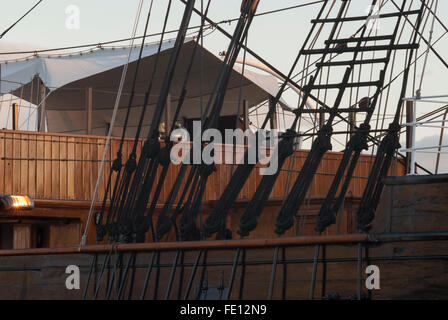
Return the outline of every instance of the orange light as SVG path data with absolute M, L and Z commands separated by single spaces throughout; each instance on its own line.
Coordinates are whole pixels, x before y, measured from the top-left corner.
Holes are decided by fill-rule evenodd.
M 0 209 L 11 210 L 11 209 L 20 210 L 30 210 L 34 208 L 34 202 L 32 198 L 28 196 L 5 195 L 4 195 L 0 195 Z
M 16 196 L 12 195 L 11 197 L 13 202 L 12 204 L 12 208 L 17 209 L 30 209 L 33 207 L 32 202 L 30 198 L 26 196 Z

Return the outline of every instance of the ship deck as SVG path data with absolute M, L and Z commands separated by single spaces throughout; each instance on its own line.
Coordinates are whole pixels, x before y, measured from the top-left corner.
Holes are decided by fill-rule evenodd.
M 14 211 L 2 213 L 0 219 L 0 226 L 10 226 L 13 241 L 3 242 L 2 249 L 23 249 L 37 247 L 56 247 L 77 245 L 86 224 L 95 184 L 96 184 L 106 141 L 105 136 L 79 135 L 1 130 L 0 135 L 0 185 L 0 194 L 9 194 L 30 195 L 35 201 L 35 209 L 30 211 Z M 327 193 L 343 153 L 328 152 L 323 159 L 313 182 L 306 205 L 300 213 L 303 217 L 286 236 L 313 235 L 315 218 L 319 207 Z M 308 152 L 304 150 L 299 150 L 292 156 L 293 166 L 286 162 L 274 187 L 258 228 L 251 234 L 251 238 L 268 238 L 274 236 L 273 224 L 284 195 L 289 170 L 293 179 L 298 175 Z M 354 213 L 367 180 L 369 169 L 375 157 L 368 155 L 362 155 L 355 171 L 340 220 L 337 225 L 330 227 L 326 234 L 347 234 L 355 231 Z M 231 172 L 236 167 L 228 164 L 217 164 L 217 171 L 210 176 L 203 202 L 203 217 L 206 218 L 230 180 Z M 227 223 L 235 236 L 239 217 L 254 193 L 262 177 L 257 167 L 252 173 L 238 197 Z M 107 153 L 104 171 L 100 178 L 99 192 L 95 204 L 97 210 L 105 196 L 104 192 L 111 164 L 118 150 L 120 138 L 112 138 L 110 147 Z M 160 197 L 158 211 L 162 206 L 171 189 L 180 166 L 171 165 Z M 134 143 L 133 139 L 125 139 L 123 147 L 123 159 L 127 159 Z M 397 161 L 391 173 L 395 175 L 402 175 L 406 172 L 404 162 Z M 93 224 L 89 227 L 88 244 L 95 244 L 95 229 Z M 38 224 L 44 231 L 43 240 L 36 244 L 35 235 Z M 143 140 L 139 140 L 137 154 L 141 151 Z M 111 197 L 107 194 L 106 201 Z

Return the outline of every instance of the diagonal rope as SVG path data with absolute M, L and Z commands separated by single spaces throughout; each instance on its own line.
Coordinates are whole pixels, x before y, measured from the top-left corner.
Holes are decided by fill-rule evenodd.
M 4 52 L 0 52 L 0 56 L 3 55 L 31 54 L 36 54 L 48 52 L 68 50 L 79 49 L 99 46 L 103 47 L 106 45 L 118 43 L 132 40 L 136 40 L 141 39 L 144 37 L 160 36 L 163 33 L 159 32 L 157 33 L 153 33 L 132 38 L 118 39 L 105 42 L 75 45 L 71 46 L 37 50 L 19 51 Z M 321 3 L 328 0 L 319 0 L 302 4 L 259 13 L 255 16 L 260 16 L 282 12 L 293 9 L 297 9 L 306 7 Z M 238 18 L 234 18 L 214 23 L 204 24 L 203 28 L 213 27 L 220 24 L 228 24 L 234 22 L 238 20 Z M 164 34 L 169 34 L 176 33 L 180 30 L 176 29 L 171 30 L 167 30 Z M 188 30 L 197 29 L 201 28 L 201 25 L 194 26 L 188 27 Z
M 15 26 L 24 18 L 32 11 L 41 3 L 44 1 L 42 0 L 41 0 L 37 3 L 30 9 L 21 17 L 8 28 L 0 35 L 0 39 L 1 39 Z
M 435 6 L 433 15 L 433 19 L 429 37 L 428 42 L 425 59 L 424 61 L 423 70 L 421 76 L 421 78 L 419 88 L 416 95 L 420 96 L 423 84 L 423 82 L 425 74 L 427 68 L 427 64 L 430 52 L 431 47 L 433 46 L 432 43 L 435 25 L 437 15 L 438 5 L 439 4 L 438 0 L 435 1 Z
M 130 49 L 128 55 L 127 61 L 123 69 L 119 87 L 111 120 L 108 135 L 106 141 L 105 148 L 103 154 L 101 165 L 98 174 L 98 178 L 95 187 L 88 216 L 86 224 L 84 233 L 81 239 L 80 246 L 81 247 L 85 245 L 87 240 L 87 236 L 95 204 L 95 200 L 98 192 L 100 182 L 104 168 L 106 158 L 110 145 L 111 141 L 111 137 L 113 130 L 123 89 L 126 76 L 131 57 L 134 40 L 135 35 L 137 30 L 139 19 L 141 12 L 144 0 L 140 0 L 136 15 L 133 29 L 132 34 L 132 39 L 130 42 Z

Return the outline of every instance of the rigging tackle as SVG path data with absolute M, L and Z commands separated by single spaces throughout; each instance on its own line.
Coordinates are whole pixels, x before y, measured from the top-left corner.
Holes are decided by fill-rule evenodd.
M 180 31 L 177 36 L 173 51 L 171 55 L 166 74 L 157 103 L 156 109 L 148 136 L 143 147 L 138 164 L 135 153 L 137 142 L 139 138 L 143 119 L 147 106 L 156 70 L 157 62 L 153 69 L 152 76 L 145 95 L 144 105 L 140 119 L 139 125 L 134 142 L 134 148 L 125 166 L 125 176 L 121 179 L 117 178 L 113 193 L 105 227 L 98 230 L 102 233 L 97 234 L 100 241 L 107 231 L 111 240 L 119 240 L 130 241 L 131 237 L 132 225 L 131 214 L 127 209 L 135 203 L 134 198 L 138 194 L 150 165 L 154 166 L 154 161 L 160 149 L 160 145 L 158 139 L 158 128 L 171 84 L 172 78 L 186 33 L 191 16 L 195 0 L 190 0 L 186 6 L 180 27 Z M 121 154 L 117 154 L 117 158 L 112 167 L 117 172 L 121 171 Z M 171 6 L 171 0 L 167 7 L 163 31 L 166 28 L 168 16 Z M 156 59 L 159 57 L 163 40 L 162 37 Z
M 170 218 L 169 216 L 176 196 L 180 188 L 182 182 L 186 174 L 187 165 L 183 164 L 176 180 L 174 186 L 162 211 L 157 222 L 157 238 L 160 239 L 171 230 L 178 216 L 182 213 L 180 224 L 180 232 L 179 236 L 183 239 L 191 237 L 196 238 L 200 237 L 195 226 L 195 218 L 201 203 L 208 177 L 214 170 L 214 166 L 205 164 L 197 165 L 193 165 L 189 173 L 178 203 Z M 259 2 L 259 1 L 250 0 L 248 1 L 243 1 L 240 19 L 236 27 L 227 51 L 219 74 L 205 111 L 201 117 L 201 125 L 203 129 L 215 128 L 217 126 L 218 118 L 222 108 L 227 87 L 233 67 L 247 35 Z M 186 197 L 186 203 L 183 202 Z
M 396 110 L 395 116 L 393 121 L 389 126 L 389 131 L 382 141 L 378 149 L 375 160 L 370 173 L 367 184 L 365 189 L 356 215 L 359 231 L 368 231 L 371 223 L 375 215 L 375 212 L 379 202 L 379 198 L 384 187 L 384 183 L 383 179 L 387 176 L 394 154 L 400 146 L 398 134 L 401 128 L 400 124 L 401 108 L 402 102 L 406 94 L 407 85 L 409 76 L 410 68 L 414 54 L 414 50 L 411 50 L 403 76 L 402 88 Z M 416 43 L 419 33 L 425 1 L 423 0 L 415 28 L 413 43 Z

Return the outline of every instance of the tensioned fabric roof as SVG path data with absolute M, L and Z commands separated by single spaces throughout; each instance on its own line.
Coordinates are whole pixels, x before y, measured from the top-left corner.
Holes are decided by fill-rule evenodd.
M 93 87 L 93 99 L 92 134 L 104 135 L 111 117 L 123 68 L 129 53 L 129 47 L 122 48 L 104 48 L 81 54 L 41 57 L 36 57 L 26 60 L 1 64 L 2 93 L 11 92 L 27 101 L 32 100 L 30 92 L 32 79 L 37 74 L 48 89 L 46 103 L 48 132 L 85 133 L 85 124 L 86 88 Z M 194 61 L 187 87 L 187 95 L 179 118 L 199 118 L 201 114 L 201 94 L 203 103 L 202 110 L 206 107 L 222 63 L 221 59 L 199 45 Z M 275 77 L 254 72 L 246 69 L 243 77 L 240 66 L 235 66 L 230 79 L 223 107 L 222 115 L 234 115 L 238 113 L 239 96 L 249 101 L 249 106 L 255 106 L 267 99 L 271 95 L 275 96 L 278 91 L 278 83 Z M 136 92 L 132 106 L 130 121 L 128 125 L 127 136 L 133 136 L 140 117 L 145 93 L 155 62 L 158 44 L 145 45 L 137 79 Z M 144 122 L 143 134 L 146 134 L 162 84 L 174 41 L 168 41 L 163 44 Z M 183 45 L 171 88 L 171 114 L 174 114 L 195 44 L 194 40 L 188 40 Z M 130 63 L 116 121 L 114 135 L 121 134 L 125 114 L 129 99 L 140 47 L 136 46 L 132 51 Z M 38 101 L 29 101 L 35 104 Z

